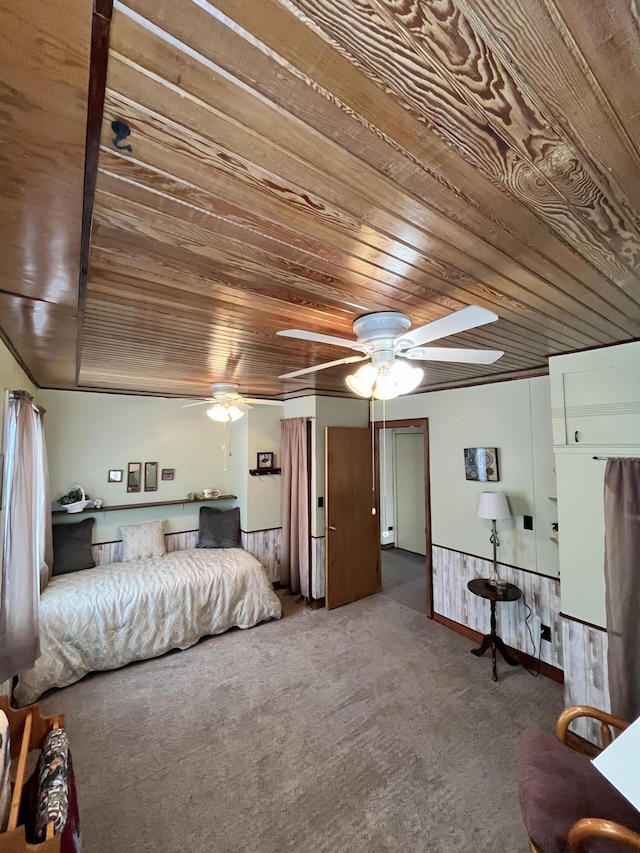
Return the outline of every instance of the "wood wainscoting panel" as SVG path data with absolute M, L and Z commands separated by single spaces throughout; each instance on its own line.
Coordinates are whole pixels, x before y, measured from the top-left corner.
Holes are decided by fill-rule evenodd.
M 166 552 L 171 552 L 179 550 L 191 549 L 196 547 L 198 536 L 198 530 L 191 530 L 174 533 L 165 534 Z
M 321 599 L 325 597 L 325 536 L 321 537 L 312 537 L 312 590 L 311 594 L 314 599 Z
M 282 528 L 277 528 L 246 532 L 241 530 L 242 546 L 257 558 L 264 566 L 271 582 L 280 582 L 280 561 Z
M 565 705 L 589 705 L 610 712 L 611 708 L 608 681 L 607 653 L 608 649 L 608 636 L 605 629 L 584 623 L 562 614 L 561 618 L 563 635 L 565 684 Z M 593 743 L 600 745 L 599 725 L 596 721 L 583 718 L 575 721 L 570 726 L 571 730 Z
M 243 548 L 253 555 L 263 564 L 271 581 L 276 582 L 280 580 L 280 556 L 281 528 L 249 532 L 241 531 L 241 539 Z M 92 549 L 93 558 L 97 566 L 122 561 L 122 541 L 93 544 Z M 167 552 L 195 548 L 198 537 L 198 530 L 191 530 L 165 534 L 165 540 Z
M 507 645 L 536 658 L 540 654 L 541 660 L 559 669 L 563 669 L 562 627 L 560 617 L 560 586 L 558 580 L 514 567 L 499 564 L 500 575 L 510 583 L 516 584 L 525 597 L 517 601 L 497 605 L 496 612 L 498 633 Z M 489 633 L 490 606 L 488 601 L 472 594 L 467 588 L 468 581 L 480 577 L 491 577 L 493 561 L 434 545 L 432 549 L 434 612 L 483 634 Z M 552 642 L 541 642 L 539 636 L 539 624 L 550 625 Z M 534 611 L 528 621 L 533 639 L 533 644 L 525 621 L 528 614 L 525 603 Z
M 105 542 L 92 545 L 92 555 L 96 566 L 100 566 L 122 561 L 122 541 L 117 541 L 113 542 Z

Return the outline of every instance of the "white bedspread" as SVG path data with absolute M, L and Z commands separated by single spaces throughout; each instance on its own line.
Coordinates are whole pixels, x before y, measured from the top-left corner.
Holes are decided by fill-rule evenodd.
M 281 617 L 281 605 L 262 566 L 256 558 L 241 548 L 226 549 L 193 549 L 171 552 L 162 557 L 123 563 L 114 563 L 53 578 L 41 597 L 40 616 L 41 655 L 32 669 L 20 674 L 14 698 L 22 705 L 33 702 L 48 688 L 67 686 L 92 671 L 115 669 L 133 661 L 155 657 L 175 648 L 186 649 L 204 636 L 223 632 L 233 626 L 249 628 L 264 620 Z

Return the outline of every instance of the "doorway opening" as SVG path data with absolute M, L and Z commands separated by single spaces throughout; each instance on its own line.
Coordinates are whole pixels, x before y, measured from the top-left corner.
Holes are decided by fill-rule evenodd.
M 380 493 L 381 572 L 382 593 L 433 619 L 433 596 L 430 513 L 428 429 L 428 418 L 375 422 L 377 459 L 376 466 L 379 475 Z

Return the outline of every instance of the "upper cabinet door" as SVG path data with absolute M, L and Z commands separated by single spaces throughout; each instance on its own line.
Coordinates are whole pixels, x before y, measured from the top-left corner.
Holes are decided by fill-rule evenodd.
M 605 446 L 634 448 L 640 446 L 640 340 L 626 344 L 552 357 L 549 362 L 554 446 L 571 448 Z
M 617 365 L 604 369 L 590 370 L 564 374 L 564 393 L 567 445 L 579 445 L 626 446 L 640 444 L 640 364 L 634 365 Z

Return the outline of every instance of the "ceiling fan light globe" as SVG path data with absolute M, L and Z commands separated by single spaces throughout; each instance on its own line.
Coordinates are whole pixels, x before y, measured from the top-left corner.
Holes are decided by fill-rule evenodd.
M 420 383 L 424 376 L 424 371 L 420 368 L 413 368 L 407 362 L 400 360 L 396 360 L 390 369 L 390 374 L 397 386 L 398 394 L 400 395 L 409 393 L 415 389 Z
M 244 413 L 242 409 L 236 405 L 232 404 L 227 407 L 227 412 L 228 416 L 231 421 L 236 421 L 242 417 Z
M 208 417 L 217 422 L 224 423 L 228 422 L 230 419 L 229 414 L 226 408 L 217 402 L 214 406 L 207 410 Z
M 398 386 L 392 375 L 388 374 L 378 376 L 375 385 L 373 393 L 374 398 L 380 400 L 388 400 L 396 398 L 399 394 Z
M 375 368 L 369 363 L 362 366 L 353 374 L 346 377 L 345 381 L 349 389 L 358 395 L 364 397 L 371 397 L 373 385 L 377 376 Z
M 367 398 L 371 396 L 372 388 L 372 383 L 356 375 L 348 375 L 345 379 L 345 383 L 350 390 L 359 396 Z

